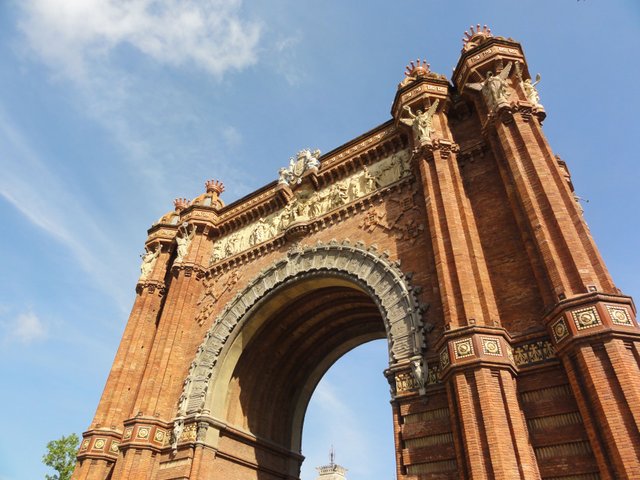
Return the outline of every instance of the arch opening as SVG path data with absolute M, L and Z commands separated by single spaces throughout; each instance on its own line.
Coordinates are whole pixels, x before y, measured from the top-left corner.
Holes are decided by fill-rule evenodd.
M 358 244 L 332 242 L 304 249 L 291 249 L 287 256 L 262 272 L 224 308 L 207 333 L 192 365 L 178 407 L 178 414 L 174 423 L 173 443 L 175 451 L 185 424 L 197 425 L 198 437 L 215 450 L 220 471 L 245 476 L 252 468 L 257 479 L 297 478 L 303 458 L 300 454 L 302 426 L 308 402 L 318 382 L 334 362 L 348 351 L 371 340 L 383 338 L 387 340 L 390 369 L 407 369 L 423 363 L 425 335 L 422 314 L 425 309 L 418 301 L 407 277 L 387 256 Z M 412 368 L 415 381 L 424 385 L 423 368 Z
M 388 366 L 385 340 L 374 340 L 356 347 L 342 356 L 332 365 L 319 382 L 309 402 L 305 416 L 302 439 L 302 453 L 305 458 L 302 465 L 300 479 L 313 480 L 318 476 L 317 467 L 328 465 L 330 447 L 335 453 L 335 463 L 347 469 L 347 478 L 351 480 L 375 478 L 395 478 L 396 466 L 392 407 L 389 402 L 389 385 L 387 379 L 381 374 Z

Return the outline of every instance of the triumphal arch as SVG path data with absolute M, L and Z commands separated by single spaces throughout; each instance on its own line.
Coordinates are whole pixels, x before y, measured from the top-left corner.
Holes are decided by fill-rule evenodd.
M 382 337 L 388 340 L 389 366 L 384 373 L 390 384 L 398 479 L 533 479 L 580 480 L 640 478 L 640 335 L 633 302 L 616 288 L 597 249 L 577 203 L 567 165 L 551 150 L 540 126 L 546 115 L 520 44 L 479 27 L 467 33 L 461 55 L 451 79 L 431 71 L 424 61 L 411 62 L 391 104 L 391 119 L 328 153 L 306 148 L 294 155 L 272 183 L 227 206 L 221 201 L 222 183 L 210 180 L 199 198 L 175 200 L 175 208 L 150 228 L 135 303 L 96 414 L 81 443 L 74 479 L 294 480 L 299 477 L 301 434 L 306 407 L 317 382 L 338 357 L 364 342 Z

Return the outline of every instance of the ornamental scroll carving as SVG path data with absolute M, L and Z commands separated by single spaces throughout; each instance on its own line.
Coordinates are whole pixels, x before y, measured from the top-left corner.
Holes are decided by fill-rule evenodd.
M 216 368 L 222 352 L 229 345 L 248 317 L 253 306 L 277 288 L 294 281 L 319 275 L 336 275 L 352 280 L 371 295 L 381 312 L 386 329 L 389 349 L 390 365 L 409 364 L 411 360 L 424 355 L 426 326 L 421 319 L 427 308 L 417 300 L 418 290 L 411 286 L 408 278 L 400 269 L 398 263 L 391 262 L 385 253 L 380 253 L 373 247 L 367 249 L 361 242 L 354 245 L 347 241 L 341 243 L 334 241 L 327 244 L 320 243 L 310 248 L 295 247 L 290 250 L 286 256 L 263 271 L 229 302 L 213 323 L 197 352 L 184 385 L 178 406 L 177 416 L 173 429 L 179 433 L 183 427 L 185 417 L 201 413 L 204 407 L 208 389 L 216 374 Z M 418 384 L 425 385 L 424 368 L 420 368 L 417 373 L 422 378 L 415 378 Z
M 215 241 L 210 259 L 210 265 L 249 249 L 269 240 L 284 232 L 288 227 L 296 222 L 310 221 L 329 213 L 392 183 L 411 175 L 409 150 L 402 150 L 386 157 L 339 181 L 316 191 L 311 188 L 299 188 L 290 202 L 281 209 Z

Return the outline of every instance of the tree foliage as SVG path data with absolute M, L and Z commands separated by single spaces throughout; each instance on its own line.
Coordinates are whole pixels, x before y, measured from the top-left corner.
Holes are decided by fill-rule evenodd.
M 79 437 L 74 433 L 68 436 L 62 436 L 60 439 L 51 441 L 46 445 L 47 452 L 42 459 L 43 463 L 48 466 L 57 471 L 57 474 L 51 475 L 46 475 L 46 480 L 69 480 L 73 472 L 76 461 L 76 455 L 79 444 Z

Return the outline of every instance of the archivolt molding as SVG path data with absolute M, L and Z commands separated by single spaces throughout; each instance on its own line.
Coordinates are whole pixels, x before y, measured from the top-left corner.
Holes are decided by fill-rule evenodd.
M 232 343 L 229 339 L 240 326 L 253 306 L 276 288 L 293 281 L 319 274 L 337 275 L 351 279 L 369 292 L 381 311 L 387 333 L 390 361 L 390 367 L 402 365 L 423 357 L 425 348 L 425 325 L 421 319 L 426 307 L 417 300 L 419 290 L 410 286 L 410 275 L 401 272 L 399 262 L 391 262 L 386 253 L 379 253 L 374 246 L 368 248 L 362 243 L 351 244 L 348 240 L 341 243 L 334 241 L 327 244 L 320 243 L 310 248 L 292 247 L 284 258 L 280 259 L 263 271 L 229 302 L 208 331 L 191 365 L 179 403 L 172 444 L 175 449 L 184 427 L 184 419 L 203 413 L 208 388 L 216 374 L 216 368 L 223 349 Z M 425 383 L 423 378 L 415 380 Z

